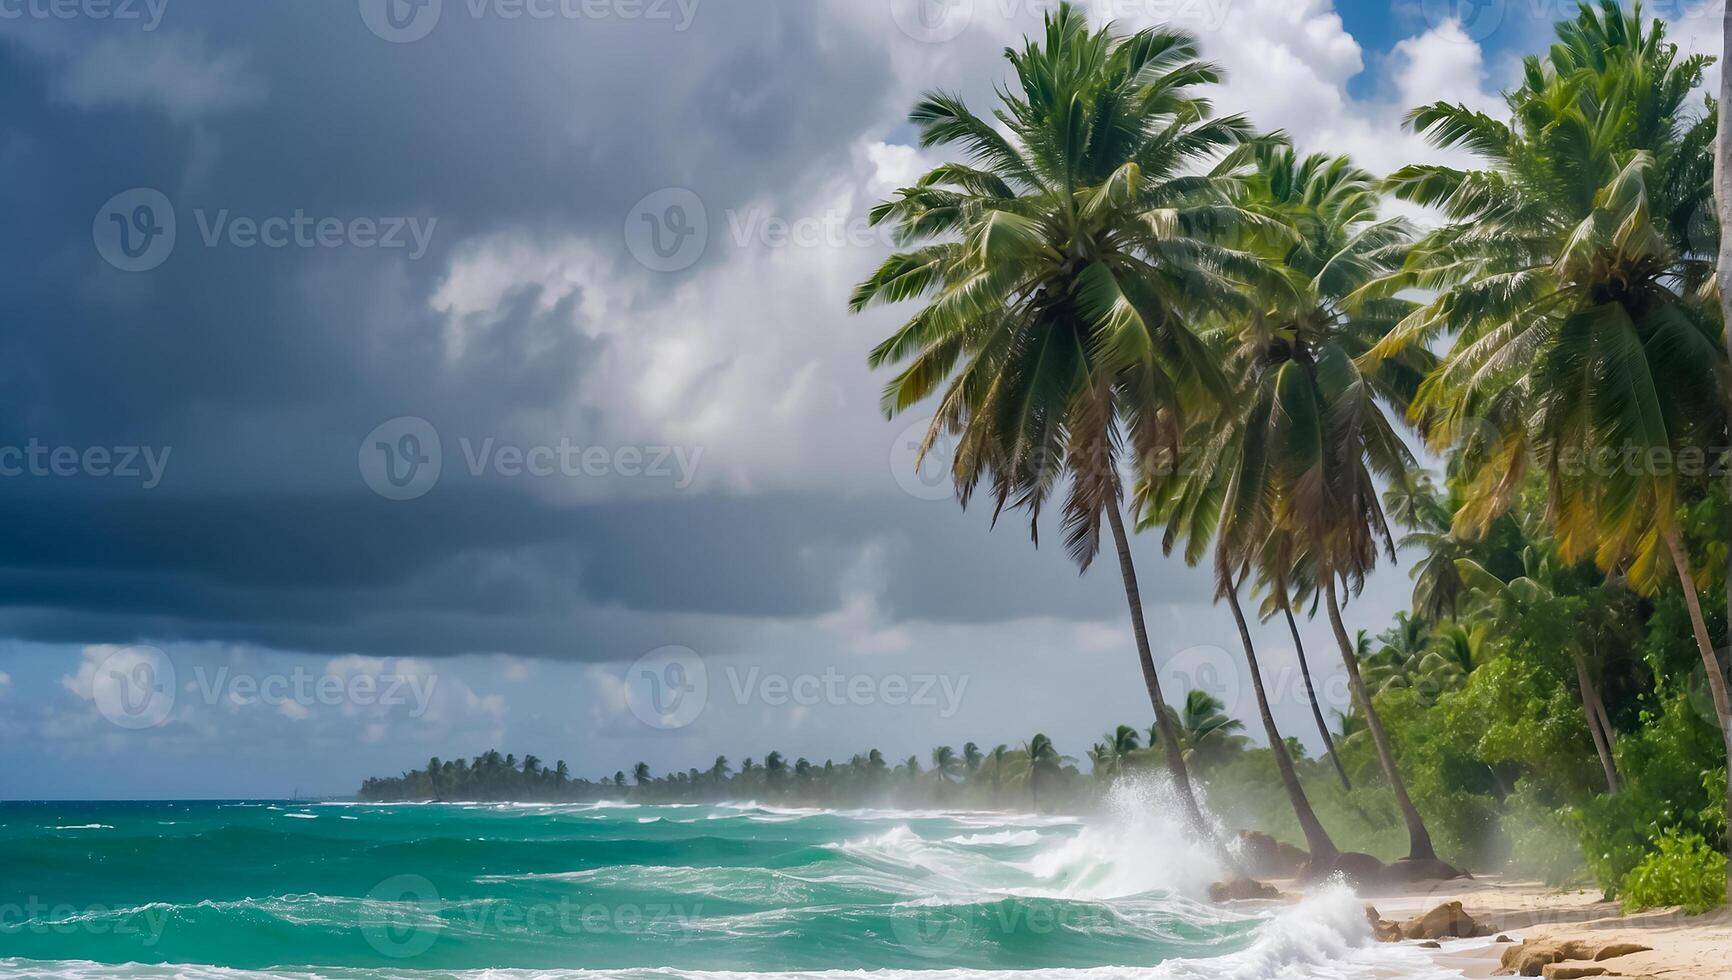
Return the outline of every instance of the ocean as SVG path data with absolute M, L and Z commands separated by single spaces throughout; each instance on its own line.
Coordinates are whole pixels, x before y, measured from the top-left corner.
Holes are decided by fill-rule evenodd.
M 755 803 L 700 805 L 440 803 L 391 805 L 260 801 L 0 803 L 0 980 L 15 978 L 397 978 L 610 978 L 748 980 L 830 976 L 899 980 L 1194 978 L 1213 980 L 1448 978 L 1416 949 L 1372 944 L 1360 901 L 1342 887 L 1324 888 L 1295 903 L 1224 907 L 1208 904 L 1203 892 L 1218 870 L 1144 795 L 1126 792 L 1108 815 L 1084 818 L 978 812 L 798 809 Z

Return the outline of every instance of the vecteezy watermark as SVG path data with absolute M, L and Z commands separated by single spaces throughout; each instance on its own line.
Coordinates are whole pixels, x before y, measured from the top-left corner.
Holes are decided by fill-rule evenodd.
M 703 658 L 690 648 L 671 645 L 655 649 L 641 656 L 628 667 L 623 678 L 627 708 L 643 723 L 659 730 L 671 730 L 686 727 L 695 721 L 707 705 L 709 686 L 707 667 Z
M 32 437 L 23 445 L 0 446 L 0 478 L 72 478 L 81 477 L 139 481 L 144 490 L 155 489 L 162 481 L 173 447 L 129 446 L 122 445 L 77 447 L 65 445 L 49 446 Z
M 173 663 L 162 650 L 147 646 L 124 646 L 115 648 L 96 664 L 91 680 L 90 695 L 99 712 L 110 722 L 120 727 L 135 730 L 160 726 L 169 718 L 176 700 L 176 672 Z
M 1505 27 L 1520 27 L 1536 22 L 1547 24 L 1575 19 L 1579 12 L 1578 0 L 1421 0 L 1420 6 L 1427 22 L 1434 30 L 1454 26 L 1455 32 L 1442 31 L 1439 36 L 1477 43 L 1483 42 Z M 1648 0 L 1643 5 L 1643 16 L 1656 16 L 1675 24 L 1680 21 L 1704 19 L 1711 14 L 1718 19 L 1720 6 L 1700 0 Z
M 171 658 L 159 648 L 145 646 L 114 647 L 96 664 L 91 680 L 91 697 L 101 714 L 116 726 L 136 730 L 164 725 L 182 696 L 190 696 L 205 704 L 245 708 L 264 705 L 302 716 L 313 707 L 409 707 L 409 717 L 420 718 L 428 711 L 438 681 L 437 673 L 356 673 L 340 675 L 296 667 L 289 671 L 261 674 L 197 665 L 189 682 L 177 685 L 178 672 Z
M 1210 645 L 1196 645 L 1177 651 L 1158 668 L 1165 695 L 1171 699 L 1182 703 L 1189 690 L 1203 691 L 1221 703 L 1223 713 L 1235 717 L 1242 717 L 1244 691 L 1240 660 L 1221 647 Z
M 948 42 L 959 37 L 978 19 L 989 16 L 1004 20 L 1035 21 L 1057 10 L 1063 0 L 882 0 L 889 8 L 891 20 L 904 35 L 918 42 L 934 44 Z M 1234 0 L 1071 0 L 1086 11 L 1090 23 L 1104 23 L 1108 21 L 1176 24 L 1213 30 L 1223 25 Z
M 994 942 L 1013 935 L 1049 936 L 1062 932 L 1097 933 L 1115 926 L 1113 913 L 1098 905 L 1036 898 L 1007 898 L 983 905 L 899 907 L 892 921 L 892 932 L 898 943 L 911 953 L 924 958 L 949 959 L 976 941 Z
M 658 272 L 675 272 L 689 268 L 702 258 L 708 243 L 709 226 L 707 210 L 701 198 L 692 190 L 682 187 L 668 187 L 646 194 L 629 211 L 624 224 L 624 238 L 628 251 L 645 268 Z
M 958 712 L 969 682 L 969 676 L 922 673 L 850 674 L 829 666 L 822 671 L 793 674 L 767 672 L 755 664 L 744 668 L 730 663 L 724 670 L 727 692 L 737 706 L 760 705 L 774 708 L 825 705 L 936 708 L 940 718 L 950 719 Z M 688 647 L 668 646 L 648 652 L 628 666 L 622 679 L 627 707 L 639 720 L 658 730 L 682 729 L 696 721 L 709 703 L 712 686 L 706 659 Z
M 923 500 L 949 500 L 953 496 L 951 468 L 955 458 L 955 438 L 942 430 L 936 434 L 931 445 L 922 451 L 933 420 L 925 418 L 908 425 L 893 438 L 888 456 L 889 470 L 897 485 L 912 497 Z
M 1182 704 L 1191 690 L 1202 691 L 1221 703 L 1224 715 L 1246 718 L 1253 709 L 1253 690 L 1246 682 L 1245 658 L 1219 646 L 1203 644 L 1187 647 L 1171 654 L 1156 668 L 1165 694 L 1171 702 Z M 1264 692 L 1271 704 L 1309 704 L 1314 693 L 1320 708 L 1346 710 L 1353 704 L 1350 683 L 1345 672 L 1334 672 L 1319 678 L 1314 676 L 1309 686 L 1296 661 L 1287 663 L 1264 662 L 1261 666 Z
M 159 27 L 167 10 L 169 0 L 0 0 L 0 20 L 46 20 L 65 21 L 80 20 L 103 21 L 139 25 L 142 31 L 153 32 Z
M 1720 479 L 1732 472 L 1732 448 L 1711 446 L 1671 448 L 1625 444 L 1588 447 L 1569 446 L 1558 452 L 1556 468 L 1563 476 L 1573 478 L 1610 478 L 1616 476 L 1659 478 L 1675 477 Z
M 0 902 L 0 936 L 26 934 L 38 936 L 51 935 L 65 936 L 106 935 L 125 937 L 147 948 L 156 946 L 163 936 L 172 907 L 162 903 L 152 903 L 134 908 L 98 904 L 78 905 L 67 903 L 51 903 L 36 896 L 29 896 L 21 902 Z
M 601 479 L 606 478 L 664 480 L 680 491 L 691 487 L 705 450 L 701 447 L 658 445 L 599 446 L 578 444 L 566 436 L 549 443 L 527 444 L 507 443 L 490 436 L 477 439 L 462 435 L 456 442 L 469 477 Z M 358 465 L 365 485 L 389 500 L 410 500 L 424 495 L 436 485 L 442 473 L 445 455 L 440 434 L 428 421 L 406 415 L 383 422 L 364 437 L 358 451 Z
M 444 900 L 433 882 L 418 874 L 400 874 L 381 882 L 369 891 L 361 906 L 360 931 L 373 950 L 392 959 L 410 959 L 428 952 L 443 934 L 450 933 L 467 941 L 490 936 L 517 935 L 585 937 L 601 935 L 646 936 L 679 941 L 689 936 L 696 921 L 702 917 L 702 903 L 590 903 L 569 895 L 554 901 L 529 903 L 495 898 Z M 441 915 L 445 910 L 455 911 L 454 916 Z
M 618 21 L 660 24 L 675 32 L 683 32 L 691 27 L 701 0 L 461 0 L 461 7 L 472 21 L 491 19 L 506 21 Z M 402 44 L 418 41 L 430 35 L 440 22 L 447 6 L 447 0 L 358 0 L 361 18 L 371 32 L 385 41 Z M 457 8 L 459 0 L 449 0 L 451 7 Z
M 206 248 L 301 250 L 350 248 L 406 251 L 408 260 L 418 260 L 427 253 L 438 223 L 437 217 L 395 216 L 366 216 L 345 218 L 310 215 L 298 208 L 286 215 L 237 215 L 227 208 L 213 210 L 200 207 L 192 210 L 200 243 Z M 128 272 L 146 272 L 163 264 L 174 251 L 180 236 L 176 209 L 167 196 L 152 188 L 138 188 L 115 195 L 99 209 L 93 224 L 93 237 L 99 254 L 115 268 Z

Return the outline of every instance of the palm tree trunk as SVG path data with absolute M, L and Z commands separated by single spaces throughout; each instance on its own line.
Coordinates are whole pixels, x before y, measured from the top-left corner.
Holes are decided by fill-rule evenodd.
M 1329 619 L 1338 643 L 1353 695 L 1363 715 L 1374 742 L 1381 765 L 1394 791 L 1410 836 L 1410 860 L 1435 860 L 1436 856 L 1430 836 L 1421 816 L 1412 803 L 1396 765 L 1386 732 L 1376 712 L 1362 678 L 1352 645 L 1341 619 L 1333 574 L 1326 576 L 1326 600 Z
M 1732 767 L 1732 706 L 1729 702 L 1724 675 L 1705 623 L 1695 582 L 1681 538 L 1675 524 L 1667 519 L 1662 526 L 1662 533 L 1679 576 L 1697 645 L 1703 662 L 1708 685 L 1729 761 Z M 1728 867 L 1728 913 L 1732 915 L 1732 867 Z M 1728 813 L 1732 815 L 1732 780 L 1728 780 Z M 1732 832 L 1728 832 L 1729 849 L 1732 849 Z
M 1340 853 L 1314 813 L 1296 773 L 1290 755 L 1273 718 L 1251 636 L 1237 594 L 1237 584 L 1228 582 L 1227 596 L 1245 653 L 1262 723 L 1280 776 L 1311 853 L 1312 869 L 1321 874 L 1334 865 Z
M 1723 339 L 1732 358 L 1732 189 L 1726 185 L 1732 178 L 1732 4 L 1727 4 L 1723 16 L 1723 50 L 1719 99 L 1719 113 L 1714 174 L 1715 196 L 1720 234 L 1717 275 L 1723 319 Z M 1732 550 L 1729 551 L 1726 581 L 1729 629 L 1732 629 Z M 1721 723 L 1728 745 L 1728 773 L 1732 777 L 1732 733 L 1726 733 L 1726 727 L 1732 721 L 1722 710 Z M 1728 861 L 1728 914 L 1732 916 L 1732 861 Z M 1728 778 L 1728 813 L 1732 815 L 1732 778 Z M 1728 853 L 1732 855 L 1732 830 L 1727 833 Z M 1719 692 L 1723 702 L 1725 695 L 1723 687 Z M 1715 671 L 1710 669 L 1712 684 Z
M 1182 754 L 1181 747 L 1166 710 L 1166 704 L 1149 645 L 1135 569 L 1118 503 L 1114 499 L 1106 508 L 1119 562 L 1135 640 L 1147 692 L 1152 704 L 1163 750 L 1188 819 L 1199 832 L 1212 839 L 1212 835 L 1196 800 Z
M 1596 712 L 1596 695 L 1584 660 L 1579 651 L 1572 646 L 1570 653 L 1589 730 L 1606 777 L 1609 795 L 1616 795 L 1619 790 L 1619 782 L 1610 746 L 1611 733 L 1609 729 L 1602 726 L 1602 719 Z
M 1318 731 L 1326 748 L 1327 753 L 1345 789 L 1351 792 L 1352 784 L 1329 731 L 1316 696 L 1306 654 L 1284 586 L 1279 595 L 1280 604 L 1293 640 L 1309 702 Z

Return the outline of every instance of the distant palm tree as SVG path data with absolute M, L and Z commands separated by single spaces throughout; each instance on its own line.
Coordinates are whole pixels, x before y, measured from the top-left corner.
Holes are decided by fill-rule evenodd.
M 976 743 L 969 741 L 963 747 L 962 761 L 966 776 L 972 779 L 978 772 L 982 764 L 984 757 Z
M 718 755 L 707 773 L 711 779 L 718 784 L 726 780 L 730 772 L 731 768 L 729 761 L 725 755 Z
M 1060 754 L 1049 737 L 1038 732 L 1018 750 L 1007 755 L 1011 781 L 1022 783 L 1028 787 L 1033 807 L 1038 810 L 1039 804 L 1039 789 L 1042 784 L 1048 784 L 1061 775 L 1064 764 L 1073 761 L 1070 757 Z
M 956 755 L 954 750 L 948 746 L 937 746 L 931 752 L 932 775 L 942 784 L 949 784 L 959 778 L 962 766 L 961 761 Z
M 957 437 L 951 474 L 964 507 L 984 479 L 996 515 L 1008 506 L 1027 510 L 1033 536 L 1047 498 L 1063 486 L 1065 548 L 1085 570 L 1099 552 L 1102 517 L 1111 528 L 1147 694 L 1161 726 L 1163 698 L 1150 647 L 1121 507 L 1120 462 L 1173 444 L 1186 430 L 1184 416 L 1228 393 L 1211 357 L 1187 324 L 1210 309 L 1244 309 L 1240 281 L 1259 277 L 1259 264 L 1211 240 L 1223 225 L 1260 220 L 1234 206 L 1227 191 L 1238 148 L 1253 137 L 1242 117 L 1215 119 L 1200 87 L 1218 81 L 1219 69 L 1201 60 L 1193 37 L 1158 27 L 1123 38 L 1108 29 L 1090 31 L 1081 9 L 1064 2 L 1045 18 L 1044 38 L 1006 53 L 1020 84 L 1001 88 L 997 123 L 977 116 L 953 95 L 924 96 L 910 115 L 924 146 L 958 146 L 972 161 L 944 163 L 870 213 L 873 223 L 890 222 L 907 250 L 893 255 L 853 292 L 851 309 L 921 298 L 926 305 L 870 355 L 871 365 L 906 364 L 886 388 L 882 406 L 893 416 L 936 394 L 940 396 L 920 457 L 944 434 Z M 1177 751 L 1167 759 L 1189 819 L 1207 831 Z
M 1180 748 L 1188 763 L 1204 769 L 1214 766 L 1243 749 L 1249 741 L 1243 734 L 1243 723 L 1225 714 L 1223 702 L 1198 688 L 1187 691 L 1183 713 L 1168 707 L 1169 719 L 1180 740 Z M 1150 728 L 1150 739 L 1158 737 L 1159 729 Z
M 634 783 L 639 786 L 643 786 L 651 781 L 651 773 L 647 763 L 641 761 L 634 766 L 632 777 Z

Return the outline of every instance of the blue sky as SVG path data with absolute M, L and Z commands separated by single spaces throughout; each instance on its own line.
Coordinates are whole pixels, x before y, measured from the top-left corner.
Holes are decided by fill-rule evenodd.
M 0 17 L 0 171 L 8 342 L 0 374 L 0 798 L 250 796 L 350 793 L 363 777 L 498 746 L 601 775 L 643 759 L 659 770 L 780 750 L 819 759 L 875 746 L 900 757 L 942 744 L 1017 742 L 1042 729 L 1073 755 L 1114 724 L 1149 722 L 1115 574 L 1105 564 L 1080 577 L 1058 548 L 1032 549 L 1024 526 L 957 509 L 942 485 L 911 467 L 920 414 L 885 423 L 864 353 L 897 323 L 895 309 L 848 317 L 845 295 L 888 248 L 861 220 L 868 207 L 939 160 L 911 145 L 904 116 L 920 89 L 940 86 L 987 105 L 1005 46 L 1038 22 L 1034 0 L 874 0 L 531 3 L 545 18 L 493 0 L 445 0 L 436 17 L 383 18 L 385 0 L 157 2 L 122 20 L 73 4 L 67 17 Z M 1305 0 L 1099 0 L 1128 26 L 1172 18 L 1230 71 L 1216 101 L 1312 150 L 1349 153 L 1374 171 L 1441 156 L 1398 124 L 1414 101 L 1444 98 L 1494 110 L 1518 56 L 1543 37 L 1553 2 L 1491 3 L 1465 28 L 1451 3 Z M 1251 718 L 1228 615 L 1209 604 L 1206 580 L 1136 542 L 1156 652 L 1175 685 L 1210 683 Z M 1275 627 L 1259 631 L 1285 731 L 1310 740 L 1290 640 Z M 1406 568 L 1380 571 L 1350 617 L 1375 632 L 1407 598 Z M 1694 50 L 1712 48 L 1719 8 L 1656 5 Z M 1347 704 L 1325 628 L 1306 631 L 1331 707 Z M 676 689 L 688 696 L 670 717 L 643 706 Z

